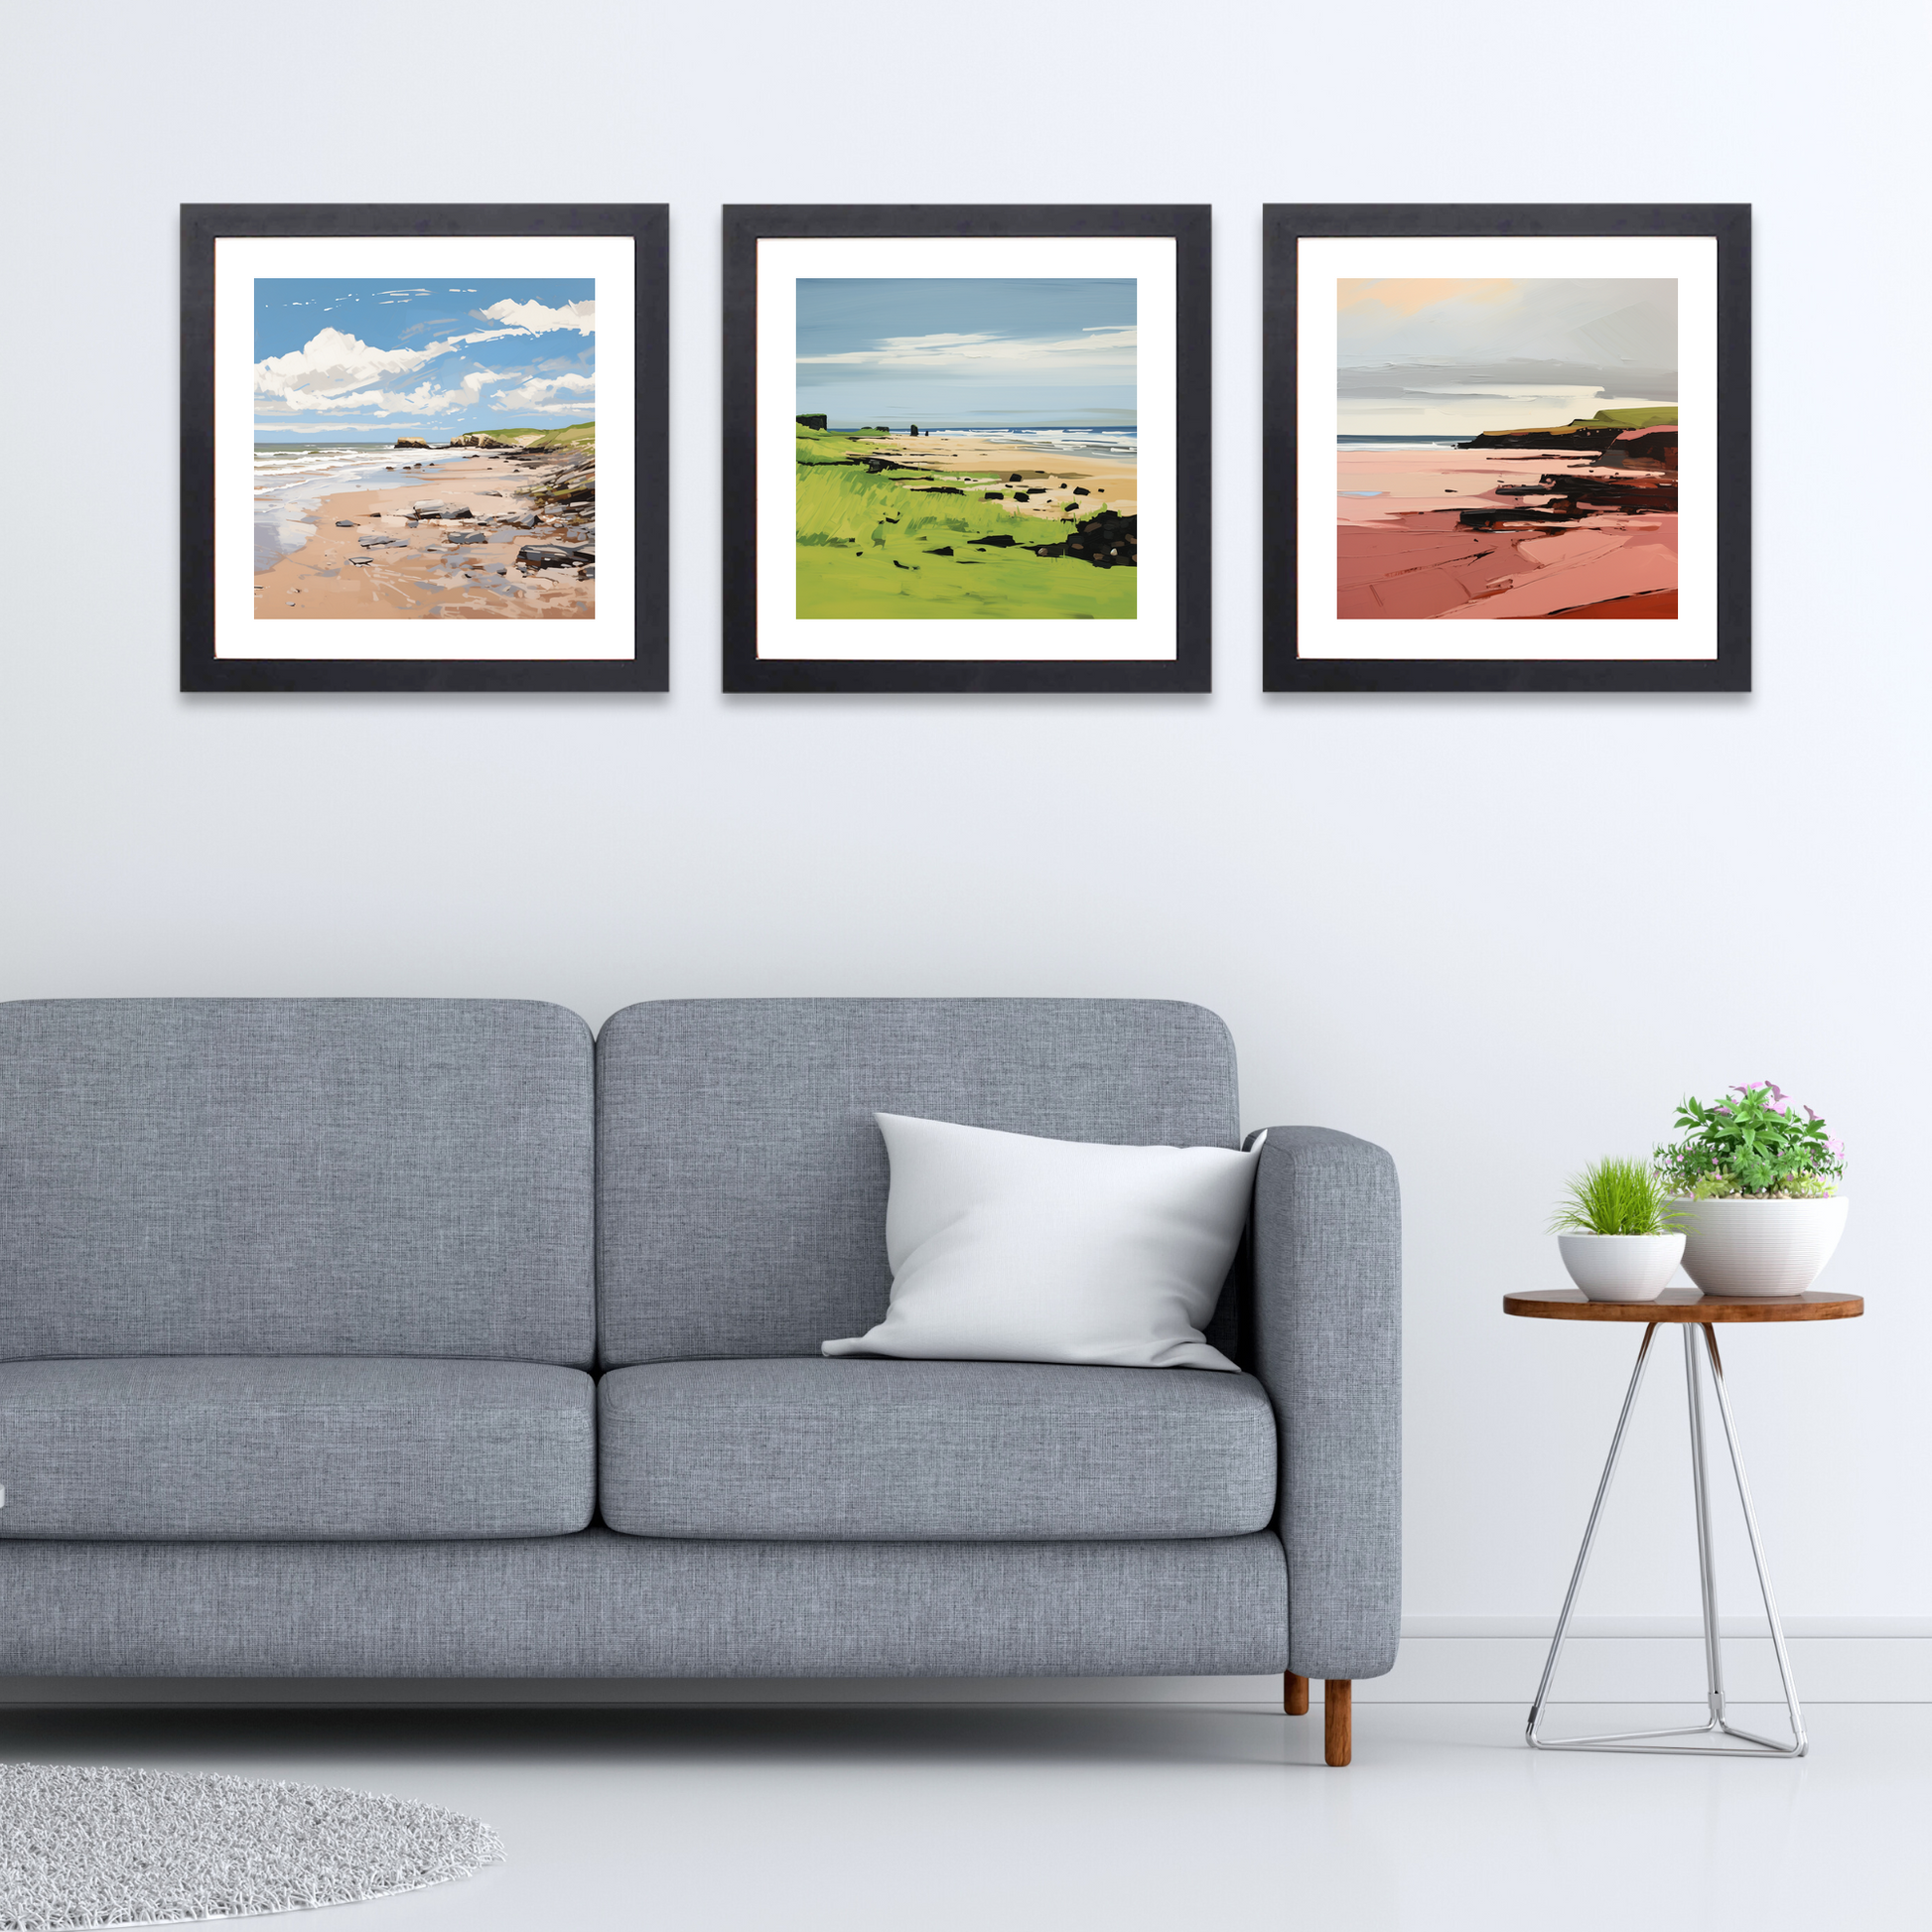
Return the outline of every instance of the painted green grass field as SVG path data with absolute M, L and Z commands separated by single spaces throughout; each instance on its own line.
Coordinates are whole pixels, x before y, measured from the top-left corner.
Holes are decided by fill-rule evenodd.
M 552 448 L 586 452 L 595 450 L 595 422 L 583 422 L 559 428 L 545 429 L 524 426 L 488 429 L 484 433 L 504 442 L 513 441 L 530 448 Z
M 878 439 L 801 429 L 798 434 L 796 617 L 802 619 L 1134 619 L 1137 576 L 1133 568 L 1099 569 L 1079 558 L 1042 557 L 1018 546 L 1052 543 L 1075 526 L 1020 513 L 983 495 L 1000 482 L 992 473 L 871 472 L 844 463 L 849 454 L 872 454 Z M 973 538 L 1008 537 L 1014 547 L 973 547 Z M 934 483 L 961 493 L 922 493 Z

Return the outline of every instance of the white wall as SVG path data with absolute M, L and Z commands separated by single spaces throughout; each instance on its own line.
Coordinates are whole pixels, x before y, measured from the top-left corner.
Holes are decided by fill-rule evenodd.
M 547 996 L 597 1021 L 624 1002 L 661 995 L 1005 993 L 1177 995 L 1216 1007 L 1241 1042 L 1248 1122 L 1327 1122 L 1385 1143 L 1404 1174 L 1408 1249 L 1409 1608 L 1434 1631 L 1552 1613 L 1630 1354 L 1630 1333 L 1503 1320 L 1502 1291 L 1560 1280 L 1543 1221 L 1563 1175 L 1589 1156 L 1648 1147 L 1680 1094 L 1765 1073 L 1824 1110 L 1851 1146 L 1853 1221 L 1828 1281 L 1871 1298 L 1862 1323 L 1734 1334 L 1728 1354 L 1786 1609 L 1826 1633 L 1932 1615 L 1932 1552 L 1922 1534 L 1932 1321 L 1916 1236 L 1927 1165 L 1924 780 L 1923 203 L 1911 8 L 1691 4 L 1628 19 L 1581 8 L 1486 16 L 1444 5 L 963 9 L 570 6 L 277 10 L 223 4 L 32 11 L 12 24 L 3 657 L 0 661 L 0 995 L 401 993 Z M 1215 204 L 1216 691 L 1197 699 L 727 699 L 719 694 L 718 208 L 723 201 L 1201 201 Z M 1757 693 L 1747 697 L 1264 697 L 1259 690 L 1259 205 L 1265 200 L 1753 201 L 1757 206 Z M 181 201 L 549 200 L 669 201 L 673 227 L 673 689 L 669 698 L 198 697 L 176 693 L 176 207 Z M 1662 1361 L 1589 1607 L 1641 1620 L 1694 1608 L 1675 1357 Z

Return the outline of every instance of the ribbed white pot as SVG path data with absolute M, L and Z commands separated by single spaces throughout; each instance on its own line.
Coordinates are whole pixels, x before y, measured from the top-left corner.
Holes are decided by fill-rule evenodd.
M 1687 1238 L 1681 1233 L 1666 1235 L 1604 1235 L 1588 1233 L 1567 1233 L 1558 1236 L 1561 1256 L 1574 1282 L 1591 1302 L 1644 1302 L 1659 1297 L 1683 1258 Z
M 1805 1292 L 1828 1263 L 1844 1232 L 1850 1204 L 1846 1195 L 1811 1199 L 1675 1199 L 1669 1204 L 1680 1215 L 1688 1237 L 1682 1266 L 1703 1293 L 1734 1297 L 1791 1297 Z

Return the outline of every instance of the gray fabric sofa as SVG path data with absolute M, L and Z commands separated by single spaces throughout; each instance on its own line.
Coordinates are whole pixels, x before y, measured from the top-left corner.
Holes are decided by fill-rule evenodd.
M 880 1320 L 891 1285 L 883 1232 L 889 1169 L 874 1109 L 1073 1140 L 1236 1145 L 1234 1049 L 1218 1018 L 1182 1003 L 1063 1000 L 653 1002 L 620 1011 L 597 1037 L 565 1009 L 519 1001 L 16 1001 L 0 1010 L 0 1674 L 25 1677 L 911 1677 L 1285 1673 L 1288 1708 L 1307 1710 L 1307 1679 L 1329 1679 L 1329 1758 L 1346 1762 L 1348 1683 L 1391 1668 L 1399 1618 L 1399 1208 L 1391 1162 L 1367 1143 L 1316 1128 L 1272 1128 L 1259 1165 L 1251 1238 L 1209 1333 L 1246 1373 L 821 1358 L 818 1343 Z

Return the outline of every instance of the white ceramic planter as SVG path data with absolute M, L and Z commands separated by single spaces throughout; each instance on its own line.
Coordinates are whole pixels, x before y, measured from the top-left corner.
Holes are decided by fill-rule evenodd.
M 1658 1298 L 1683 1258 L 1687 1239 L 1682 1233 L 1667 1235 L 1603 1235 L 1587 1233 L 1567 1233 L 1558 1236 L 1561 1256 L 1574 1282 L 1588 1300 L 1606 1302 L 1645 1302 Z
M 1823 1269 L 1842 1238 L 1849 1208 L 1846 1195 L 1811 1199 L 1676 1199 L 1670 1204 L 1681 1216 L 1688 1238 L 1682 1266 L 1703 1293 L 1734 1297 L 1790 1297 L 1804 1293 Z

